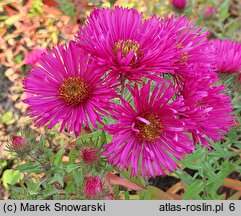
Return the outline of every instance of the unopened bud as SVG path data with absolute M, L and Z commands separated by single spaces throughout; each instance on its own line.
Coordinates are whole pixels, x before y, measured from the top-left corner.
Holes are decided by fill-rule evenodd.
M 99 194 L 101 191 L 102 193 L 102 182 L 100 177 L 98 176 L 94 176 L 92 177 L 85 177 L 85 185 L 84 192 L 86 196 L 86 197 L 93 198 Z
M 54 181 L 56 182 L 53 182 L 53 184 L 55 187 L 55 188 L 59 190 L 63 188 L 61 187 L 58 181 Z
M 172 3 L 173 7 L 179 10 L 183 10 L 186 6 L 186 0 L 171 0 L 171 5 Z
M 40 155 L 44 154 L 44 150 L 42 149 L 38 149 L 37 154 Z
M 14 135 L 11 137 L 12 141 L 12 146 L 15 150 L 20 149 L 25 147 L 27 143 L 27 139 L 25 137 L 21 136 L 16 136 Z
M 88 148 L 84 148 L 81 152 L 81 156 L 83 161 L 87 164 L 93 163 L 98 158 L 98 154 L 96 150 L 90 147 Z
M 47 163 L 44 168 L 45 168 L 46 172 L 47 171 L 51 169 L 51 167 L 50 163 Z

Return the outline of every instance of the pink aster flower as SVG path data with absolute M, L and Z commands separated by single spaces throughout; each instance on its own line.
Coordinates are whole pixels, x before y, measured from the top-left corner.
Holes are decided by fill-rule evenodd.
M 217 53 L 217 62 L 218 72 L 225 73 L 232 73 L 241 72 L 241 45 L 240 43 L 231 41 L 226 39 L 224 40 L 215 39 L 213 41 L 216 53 Z
M 216 70 L 216 65 L 215 54 L 214 49 L 211 42 L 207 39 L 208 33 L 195 25 L 195 21 L 191 21 L 187 18 L 183 16 L 181 17 L 176 17 L 172 16 L 169 18 L 165 17 L 164 19 L 159 20 L 161 26 L 162 26 L 168 31 L 172 34 L 177 36 L 177 39 L 175 43 L 176 49 L 176 56 L 178 60 L 174 63 L 173 67 L 175 68 L 174 73 L 179 78 L 189 78 L 203 76 L 205 72 L 205 74 L 213 74 Z
M 36 64 L 43 54 L 47 52 L 46 48 L 38 48 L 40 49 L 36 49 L 32 51 L 25 57 L 24 62 L 26 64 L 31 65 L 29 66 L 34 66 Z
M 120 105 L 113 105 L 111 114 L 112 118 L 117 120 L 117 123 L 103 127 L 107 132 L 113 136 L 112 142 L 104 146 L 105 150 L 104 155 L 108 157 L 108 161 L 119 168 L 131 170 L 131 175 L 139 176 L 138 168 L 141 168 L 142 176 L 153 176 L 165 174 L 166 170 L 171 171 L 175 170 L 178 166 L 172 158 L 181 159 L 185 153 L 191 153 L 194 149 L 193 144 L 188 135 L 186 134 L 184 122 L 178 118 L 178 114 L 174 107 L 170 101 L 175 92 L 171 85 L 164 83 L 155 86 L 151 94 L 151 84 L 149 82 L 139 89 L 136 84 L 133 90 L 130 86 L 128 88 L 132 95 L 134 104 L 133 107 L 126 101 L 123 98 Z
M 80 133 L 82 125 L 89 127 L 90 122 L 97 129 L 97 122 L 101 122 L 101 114 L 105 114 L 103 108 L 107 106 L 110 98 L 114 97 L 112 92 L 104 82 L 100 78 L 101 71 L 93 67 L 91 62 L 84 56 L 80 56 L 75 42 L 71 42 L 68 47 L 64 46 L 59 46 L 53 49 L 53 53 L 47 52 L 39 62 L 40 66 L 34 66 L 32 71 L 30 71 L 28 77 L 23 81 L 25 92 L 30 95 L 23 101 L 29 105 L 30 117 L 34 117 L 36 127 L 37 126 L 48 124 L 48 130 L 58 123 L 61 123 L 60 132 L 66 126 L 69 132 L 73 130 L 76 136 Z
M 77 37 L 82 48 L 91 54 L 92 57 L 99 66 L 109 71 L 109 81 L 118 82 L 123 79 L 134 80 L 134 81 L 139 80 L 144 76 L 155 79 L 150 72 L 160 73 L 174 70 L 171 66 L 176 59 L 174 58 L 176 49 L 174 45 L 175 39 L 168 31 L 164 31 L 161 26 L 158 25 L 155 19 L 143 20 L 142 15 L 136 10 L 119 7 L 115 7 L 113 10 L 109 9 L 95 9 L 91 14 L 87 20 L 86 25 L 82 27 Z
M 186 6 L 186 0 L 171 0 L 171 5 L 172 3 L 173 7 L 179 10 L 183 10 Z
M 221 139 L 226 132 L 233 126 L 234 122 L 234 117 L 232 113 L 232 107 L 229 96 L 223 93 L 225 86 L 212 86 L 214 82 L 208 76 L 203 78 L 195 79 L 191 79 L 185 83 L 181 92 L 182 97 L 178 98 L 182 100 L 182 105 L 177 109 L 180 114 L 180 118 L 184 121 L 188 131 L 192 134 L 194 143 L 198 142 L 208 147 L 209 143 L 208 138 L 212 139 L 214 141 Z
M 85 185 L 84 192 L 86 196 L 86 197 L 93 198 L 97 196 L 98 194 L 102 192 L 102 187 L 103 189 L 101 178 L 98 176 L 95 176 L 91 177 L 85 177 Z

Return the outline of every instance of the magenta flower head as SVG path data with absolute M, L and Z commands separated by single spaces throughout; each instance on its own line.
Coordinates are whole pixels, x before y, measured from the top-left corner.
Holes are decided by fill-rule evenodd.
M 101 178 L 98 176 L 94 176 L 92 177 L 85 177 L 85 184 L 84 193 L 86 197 L 90 198 L 94 198 L 103 191 L 102 190 L 103 187 Z
M 33 66 L 36 64 L 43 54 L 44 53 L 48 52 L 47 51 L 46 48 L 38 48 L 40 49 L 36 49 L 32 51 L 25 57 L 24 62 L 24 63 L 28 65 Z
M 184 84 L 183 89 L 181 92 L 183 98 L 181 107 L 176 109 L 180 112 L 180 118 L 184 121 L 188 131 L 192 134 L 194 143 L 198 142 L 204 145 L 204 146 L 209 147 L 209 142 L 208 137 L 214 141 L 221 139 L 226 132 L 230 130 L 234 123 L 234 116 L 232 113 L 232 107 L 229 96 L 223 93 L 225 86 L 217 86 L 219 85 L 212 86 L 214 82 L 208 77 L 202 77 L 204 78 L 194 79 L 190 80 Z
M 171 3 L 175 9 L 182 10 L 186 7 L 186 0 L 170 0 L 171 2 Z
M 70 42 L 69 46 L 59 46 L 53 49 L 53 53 L 47 52 L 39 62 L 40 66 L 35 66 L 28 76 L 23 82 L 25 91 L 29 96 L 23 101 L 29 105 L 30 117 L 34 117 L 35 123 L 36 126 L 48 124 L 48 130 L 58 123 L 61 123 L 60 131 L 62 131 L 65 126 L 68 128 L 68 132 L 74 131 L 75 135 L 79 135 L 82 126 L 86 126 L 89 127 L 89 122 L 95 127 L 97 127 L 97 122 L 101 122 L 101 113 L 104 114 L 103 107 L 108 105 L 108 100 L 115 96 L 105 83 L 100 78 L 101 71 L 93 67 L 91 61 L 83 55 L 79 55 L 80 52 L 75 42 Z
M 164 19 L 159 19 L 159 25 L 164 26 L 165 30 L 176 36 L 175 47 L 176 45 L 176 55 L 177 61 L 173 65 L 174 70 L 174 74 L 178 76 L 178 78 L 185 78 L 185 79 L 194 77 L 203 76 L 205 72 L 205 74 L 215 73 L 214 72 L 216 68 L 215 64 L 216 62 L 215 56 L 214 49 L 211 42 L 207 39 L 208 33 L 207 31 L 203 31 L 202 28 L 198 28 L 195 24 L 195 22 L 190 20 L 184 16 L 180 17 L 171 16 L 170 18 L 165 17 Z
M 171 71 L 174 70 L 170 67 L 174 61 L 175 63 L 175 47 L 174 45 L 175 39 L 173 35 L 163 30 L 161 26 L 158 26 L 156 19 L 143 20 L 142 15 L 136 10 L 119 7 L 115 7 L 113 10 L 105 8 L 106 9 L 95 9 L 88 18 L 86 24 L 81 29 L 77 37 L 82 48 L 88 52 L 96 62 L 98 66 L 103 68 L 107 71 L 109 71 L 109 80 L 113 82 L 118 82 L 124 79 L 135 81 L 140 80 L 143 76 L 153 78 L 152 72 L 159 73 Z
M 105 150 L 104 155 L 108 157 L 108 161 L 119 168 L 126 169 L 130 169 L 132 175 L 139 176 L 139 167 L 142 171 L 142 176 L 153 176 L 165 174 L 166 170 L 171 171 L 175 170 L 178 166 L 172 158 L 181 159 L 185 153 L 190 153 L 194 150 L 194 146 L 188 135 L 186 134 L 184 122 L 178 118 L 178 114 L 175 108 L 170 101 L 175 92 L 171 84 L 163 83 L 155 86 L 151 94 L 151 84 L 149 82 L 139 89 L 136 84 L 134 88 L 128 87 L 133 97 L 134 106 L 133 107 L 126 101 L 123 98 L 120 105 L 113 105 L 112 112 L 112 118 L 116 119 L 117 123 L 103 127 L 107 132 L 113 136 L 112 142 L 104 146 Z
M 216 61 L 217 61 L 218 72 L 225 73 L 232 73 L 241 72 L 241 45 L 240 43 L 231 41 L 226 39 L 224 40 L 215 39 L 213 41 L 216 53 L 217 53 L 217 57 Z

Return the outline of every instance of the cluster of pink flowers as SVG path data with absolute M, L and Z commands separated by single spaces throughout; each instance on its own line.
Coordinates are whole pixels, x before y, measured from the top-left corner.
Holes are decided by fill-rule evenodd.
M 102 129 L 113 136 L 112 141 L 104 146 L 104 154 L 109 162 L 123 170 L 128 168 L 133 176 L 152 176 L 161 175 L 178 168 L 177 161 L 193 151 L 197 143 L 209 147 L 209 139 L 218 140 L 232 127 L 234 120 L 231 103 L 229 97 L 223 93 L 226 87 L 217 85 L 217 69 L 216 52 L 211 41 L 207 39 L 208 33 L 195 26 L 194 22 L 182 17 L 159 18 L 154 15 L 146 20 L 137 10 L 118 7 L 112 9 L 95 9 L 88 18 L 86 23 L 76 36 L 76 41 L 71 41 L 67 46 L 60 46 L 43 54 L 38 66 L 34 66 L 24 81 L 24 88 L 28 96 L 24 102 L 29 104 L 29 115 L 34 118 L 36 126 L 47 125 L 49 129 L 59 123 L 61 131 L 65 128 L 79 136 L 83 127 L 97 128 L 103 125 Z M 97 154 L 86 149 L 82 156 L 88 161 L 85 156 L 90 154 L 91 160 L 95 160 Z M 116 123 L 104 126 L 103 117 L 108 117 L 114 119 Z M 86 189 L 91 188 L 92 183 L 87 180 Z M 94 196 L 95 192 L 86 192 L 87 196 Z M 235 51 L 229 56 L 230 60 L 235 55 Z

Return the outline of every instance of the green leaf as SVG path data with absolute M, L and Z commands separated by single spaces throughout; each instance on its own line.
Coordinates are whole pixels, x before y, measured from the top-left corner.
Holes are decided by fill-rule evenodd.
M 240 24 L 238 16 L 236 19 L 229 20 L 231 21 L 225 25 L 225 27 L 229 32 L 231 34 L 237 30 L 238 30 L 239 27 L 240 29 Z
M 37 183 L 32 181 L 33 180 L 26 181 L 27 187 L 27 189 L 30 195 L 36 195 L 38 192 L 40 188 L 40 186 L 48 179 L 44 179 L 42 180 Z
M 125 200 L 130 200 L 130 198 L 129 191 L 124 191 L 124 194 Z
M 18 14 L 16 15 L 14 15 L 9 17 L 4 21 L 6 25 L 12 25 L 19 20 L 21 16 Z
M 52 177 L 48 183 L 49 184 L 53 184 L 54 182 L 58 182 L 62 188 L 64 185 L 64 180 L 63 182 L 64 177 L 64 173 L 58 173 L 56 174 Z
M 217 193 L 218 188 L 221 186 L 223 181 L 220 179 L 218 179 L 214 182 L 212 182 L 208 181 L 206 185 L 208 193 L 211 197 L 215 197 Z
M 67 165 L 66 170 L 67 173 L 69 173 L 73 171 L 74 170 L 78 169 L 80 166 L 79 164 L 69 164 L 71 165 Z
M 55 0 L 59 3 L 61 11 L 66 15 L 70 16 L 72 19 L 75 15 L 75 5 L 71 3 L 67 0 Z
M 75 162 L 75 150 L 73 149 L 71 149 L 69 153 L 69 164 L 73 165 Z
M 200 198 L 199 193 L 203 190 L 204 186 L 204 183 L 200 180 L 195 180 L 195 181 L 191 183 L 191 184 L 187 186 L 186 191 L 183 196 L 183 200 L 190 199 L 201 199 L 201 196 Z
M 10 124 L 11 119 L 12 121 L 13 113 L 10 111 L 7 112 L 2 115 L 1 116 L 1 121 L 6 124 Z
M 207 177 L 209 181 L 216 182 L 218 177 L 219 176 L 215 173 L 215 169 L 211 166 L 210 167 L 209 165 L 210 169 L 208 169 L 208 166 L 206 166 L 204 167 L 205 173 L 205 177 Z
M 61 148 L 57 153 L 57 154 L 55 155 L 54 166 L 59 167 L 62 165 L 62 159 L 64 148 Z
M 186 172 L 179 169 L 173 172 L 176 173 L 180 179 L 184 182 L 185 185 L 190 185 L 193 181 L 192 177 L 186 173 Z
M 143 188 L 145 188 L 145 181 L 140 175 L 138 178 L 132 177 L 130 177 L 130 172 L 126 170 L 122 171 L 124 172 L 120 172 L 121 174 L 124 178 L 129 180 L 139 186 Z
M 3 186 L 7 189 L 9 189 L 8 184 L 13 185 L 19 181 L 21 176 L 20 172 L 17 170 L 18 171 L 14 171 L 10 169 L 6 170 L 5 170 L 2 177 Z
M 218 11 L 219 13 L 219 17 L 221 22 L 222 22 L 229 17 L 229 12 L 228 12 L 229 10 L 230 2 L 229 0 L 225 0 L 220 6 Z
M 69 182 L 67 182 L 67 186 L 66 186 L 64 191 L 66 192 L 64 193 L 73 193 L 74 189 L 75 191 L 75 186 L 73 182 L 71 181 Z
M 236 165 L 233 163 L 228 162 L 230 161 L 223 161 L 223 162 L 220 167 L 220 172 L 218 174 L 219 178 L 224 179 L 235 169 Z
M 216 142 L 212 142 L 211 140 L 211 146 L 219 153 L 224 157 L 226 157 L 226 154 L 223 147 L 220 142 L 221 141 L 214 143 Z
M 147 189 L 151 194 L 151 199 L 154 200 L 174 200 L 179 198 L 179 195 L 175 194 L 170 194 L 172 193 L 165 192 L 158 188 L 153 186 L 148 186 Z M 148 194 L 147 196 L 149 196 Z
M 18 55 L 14 57 L 14 61 L 16 64 L 20 64 L 23 59 L 23 55 L 22 54 L 18 54 Z
M 8 162 L 5 160 L 1 161 L 0 162 L 0 170 L 4 170 L 2 169 L 8 165 Z
M 31 7 L 29 11 L 30 15 L 35 15 L 42 14 L 43 12 L 42 6 L 43 6 L 42 0 L 35 0 L 31 5 Z
M 100 137 L 102 133 L 102 130 L 98 130 L 96 131 L 95 131 L 89 134 L 85 134 L 81 136 L 76 140 L 76 144 L 80 144 L 83 140 L 89 140 L 91 137 L 93 140 L 93 141 L 97 139 L 99 138 L 97 137 Z
M 215 175 L 213 178 L 209 178 L 209 181 L 207 183 L 207 187 L 209 194 L 213 197 L 215 197 L 218 189 L 223 183 L 226 177 L 233 171 L 236 166 L 235 164 L 232 164 L 227 161 L 224 161 L 219 168 L 221 170 L 216 174 L 212 174 Z M 210 174 L 206 176 L 210 177 Z
M 83 183 L 83 172 L 80 168 L 79 170 L 74 170 L 73 173 L 74 181 L 75 183 L 78 187 L 82 185 Z
M 45 146 L 46 142 L 44 135 L 41 135 L 39 143 L 39 146 Z
M 152 196 L 152 194 L 150 190 L 140 190 L 142 191 L 138 191 L 140 201 L 141 200 L 151 200 Z
M 107 144 L 107 140 L 106 133 L 103 131 L 102 131 L 100 140 L 100 144 L 101 146 L 105 144 Z
M 43 195 L 38 198 L 43 199 L 44 199 L 55 194 L 59 192 L 55 187 L 54 185 L 48 185 L 48 187 L 44 190 L 43 191 Z
M 36 162 L 37 163 L 29 162 L 24 163 L 26 164 L 19 165 L 16 169 L 20 171 L 20 172 L 33 173 L 40 174 L 38 173 L 43 173 L 45 172 L 43 168 L 40 164 Z

